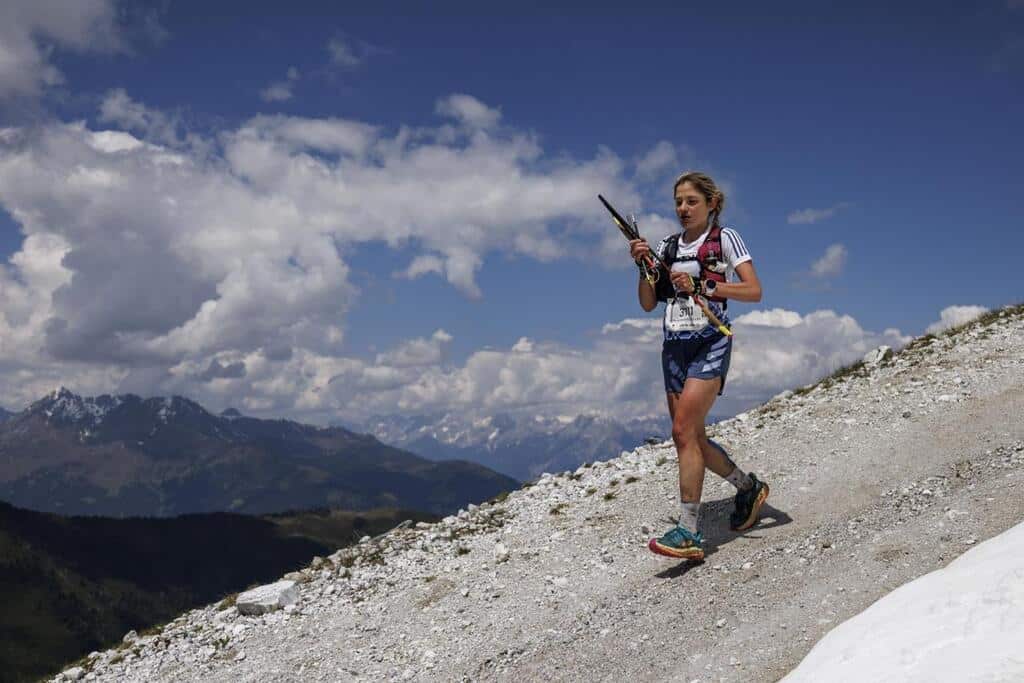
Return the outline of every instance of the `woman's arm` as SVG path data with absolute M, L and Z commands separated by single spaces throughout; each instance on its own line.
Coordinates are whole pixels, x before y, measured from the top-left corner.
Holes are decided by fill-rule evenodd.
M 641 272 L 638 285 L 638 297 L 640 305 L 645 312 L 649 312 L 657 306 L 657 301 L 654 288 Z
M 762 288 L 754 267 L 752 261 L 747 261 L 738 265 L 735 271 L 741 282 L 718 283 L 714 294 L 732 300 L 757 303 L 761 301 L 762 295 Z
M 641 306 L 645 312 L 649 312 L 657 306 L 657 301 L 654 286 L 651 285 L 641 273 L 638 285 L 638 299 Z M 646 240 L 642 239 L 630 241 L 630 253 L 632 258 L 637 261 L 650 255 L 650 248 Z

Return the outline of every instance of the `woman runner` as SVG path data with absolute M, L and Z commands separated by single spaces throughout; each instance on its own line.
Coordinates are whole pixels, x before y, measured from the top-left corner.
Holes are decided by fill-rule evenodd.
M 706 437 L 705 420 L 717 396 L 723 391 L 730 360 L 732 339 L 713 325 L 691 296 L 694 292 L 706 299 L 709 310 L 727 326 L 726 299 L 759 303 L 763 292 L 750 256 L 739 234 L 733 228 L 721 228 L 718 219 L 725 205 L 725 196 L 710 177 L 700 172 L 686 172 L 677 179 L 673 188 L 675 209 L 682 230 L 661 240 L 656 252 L 672 272 L 661 272 L 655 287 L 641 275 L 638 288 L 639 303 L 646 313 L 654 309 L 659 301 L 665 301 L 662 364 L 674 442 L 678 456 L 681 509 L 678 525 L 648 544 L 653 553 L 698 561 L 704 559 L 699 514 L 705 467 L 736 486 L 735 509 L 730 516 L 730 528 L 742 531 L 754 525 L 769 491 L 768 485 L 737 467 L 723 447 Z M 630 241 L 630 254 L 638 263 L 651 252 L 645 239 Z M 734 272 L 740 281 L 728 281 Z

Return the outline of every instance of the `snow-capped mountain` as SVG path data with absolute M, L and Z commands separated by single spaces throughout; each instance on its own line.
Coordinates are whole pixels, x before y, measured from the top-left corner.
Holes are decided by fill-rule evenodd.
M 245 417 L 232 408 L 216 416 L 195 402 L 181 396 L 144 398 L 131 394 L 83 398 L 62 387 L 33 403 L 29 408 L 0 423 L 0 498 L 23 508 L 68 514 L 165 516 L 193 512 L 231 511 L 257 513 L 324 507 L 359 509 L 391 505 L 438 513 L 488 498 L 514 486 L 516 482 L 478 465 L 464 462 L 432 462 L 379 442 L 376 438 L 337 427 L 317 427 L 287 420 L 268 420 Z
M 520 480 L 531 480 L 545 472 L 558 472 L 575 468 L 583 463 L 613 457 L 650 438 L 662 440 L 668 437 L 670 428 L 667 418 L 638 419 L 623 421 L 596 415 L 580 415 L 575 417 L 501 414 L 476 419 L 448 413 L 441 415 L 402 416 L 398 415 L 377 418 L 366 423 L 364 428 L 381 440 L 433 460 L 456 458 L 479 463 Z

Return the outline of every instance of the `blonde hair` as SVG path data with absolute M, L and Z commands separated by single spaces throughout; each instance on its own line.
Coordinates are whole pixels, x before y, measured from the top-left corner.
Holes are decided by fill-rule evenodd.
M 724 193 L 718 187 L 713 179 L 706 174 L 696 171 L 686 171 L 679 176 L 676 180 L 673 187 L 673 201 L 675 198 L 675 193 L 679 186 L 684 183 L 689 182 L 703 195 L 710 206 L 713 200 L 717 199 L 717 206 L 712 210 L 714 218 L 714 224 L 718 225 L 718 218 L 724 209 L 726 199 Z

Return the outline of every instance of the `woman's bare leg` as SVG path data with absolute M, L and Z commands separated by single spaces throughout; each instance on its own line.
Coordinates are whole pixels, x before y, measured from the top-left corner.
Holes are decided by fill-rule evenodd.
M 698 438 L 702 457 L 705 467 L 720 477 L 725 478 L 732 473 L 736 466 L 735 464 L 722 449 L 711 443 L 706 432 L 706 427 L 702 422 Z M 681 394 L 667 394 L 670 417 L 674 430 L 676 406 L 680 403 Z M 708 380 L 716 383 L 720 380 Z M 717 393 L 718 387 L 715 387 Z
M 705 467 L 724 479 L 732 473 L 736 466 L 723 450 L 711 443 L 702 427 L 700 438 L 700 445 Z
M 705 380 L 688 377 L 680 394 L 666 394 L 672 419 L 672 434 L 678 458 L 680 498 L 683 502 L 696 503 L 701 500 L 705 464 L 715 472 L 726 469 L 724 476 L 733 470 L 731 465 L 724 466 L 722 461 L 728 461 L 719 450 L 707 443 L 704 423 L 707 415 L 716 398 L 720 383 L 719 378 Z

